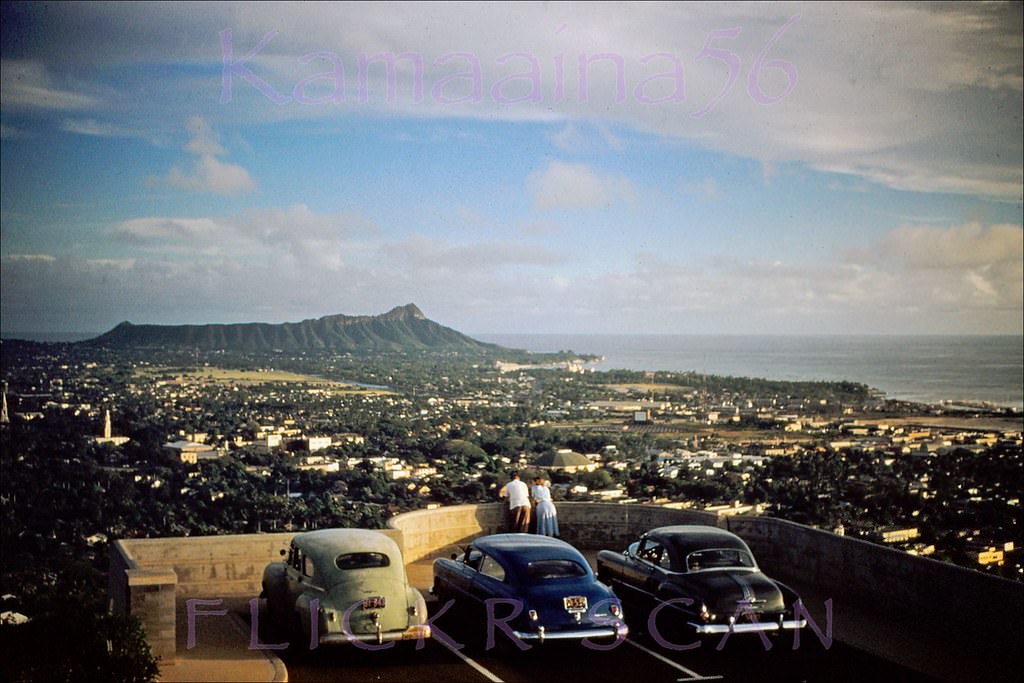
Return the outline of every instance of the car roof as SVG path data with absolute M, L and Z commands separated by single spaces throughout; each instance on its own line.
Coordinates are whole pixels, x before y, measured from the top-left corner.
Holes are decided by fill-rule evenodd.
M 348 552 L 378 552 L 387 555 L 398 564 L 402 563 L 401 552 L 396 542 L 384 534 L 376 531 L 363 529 L 324 529 L 296 534 L 292 542 L 307 554 L 328 556 L 332 559 L 338 555 Z
M 681 553 L 685 553 L 700 549 L 715 548 L 732 548 L 745 550 L 749 552 L 749 548 L 741 538 L 726 530 L 715 527 L 703 525 L 676 525 L 656 528 L 646 533 L 645 537 L 654 539 L 671 546 Z
M 518 533 L 488 535 L 474 540 L 472 545 L 498 560 L 503 566 L 517 570 L 525 568 L 528 563 L 539 560 L 561 559 L 574 561 L 581 564 L 590 573 L 589 564 L 578 550 L 564 541 L 546 536 Z

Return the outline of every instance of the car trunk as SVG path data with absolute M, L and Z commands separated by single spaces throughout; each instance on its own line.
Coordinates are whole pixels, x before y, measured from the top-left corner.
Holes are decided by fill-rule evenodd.
M 701 576 L 701 583 L 706 586 L 708 595 L 716 596 L 715 604 L 707 606 L 714 612 L 722 616 L 737 615 L 737 619 L 742 619 L 742 613 L 749 612 L 756 614 L 781 612 L 784 608 L 783 596 L 777 585 L 761 573 L 741 571 L 718 570 L 709 571 Z
M 520 618 L 528 618 L 526 612 L 531 609 L 536 610 L 539 615 L 539 623 L 549 630 L 575 628 L 581 625 L 593 624 L 595 613 L 595 607 L 600 607 L 596 612 L 607 618 L 609 610 L 608 596 L 604 592 L 589 586 L 582 586 L 578 583 L 552 582 L 530 587 L 526 592 L 524 610 Z M 586 598 L 586 607 L 580 611 L 580 621 L 576 619 L 574 612 L 567 609 L 566 599 Z M 576 604 L 569 607 L 580 609 L 579 600 L 573 600 Z
M 332 624 L 328 624 L 329 630 L 339 632 L 343 630 L 342 620 L 348 611 L 348 632 L 357 635 L 377 633 L 379 623 L 381 632 L 404 630 L 408 625 L 407 585 L 399 576 L 389 576 L 388 572 L 381 573 L 371 569 L 365 571 L 373 574 L 363 581 L 353 577 L 332 587 L 321 601 L 322 606 L 328 606 L 338 611 L 337 620 Z M 373 615 L 378 615 L 376 622 Z

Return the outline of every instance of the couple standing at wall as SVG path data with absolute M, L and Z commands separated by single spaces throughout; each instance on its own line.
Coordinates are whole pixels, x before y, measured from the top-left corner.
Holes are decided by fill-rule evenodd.
M 559 536 L 556 510 L 551 497 L 550 489 L 541 477 L 534 477 L 532 486 L 528 489 L 526 484 L 521 481 L 519 473 L 515 472 L 512 476 L 512 480 L 501 489 L 500 496 L 508 498 L 513 531 L 523 533 L 529 532 L 531 509 L 531 497 L 536 507 L 536 533 L 549 536 Z

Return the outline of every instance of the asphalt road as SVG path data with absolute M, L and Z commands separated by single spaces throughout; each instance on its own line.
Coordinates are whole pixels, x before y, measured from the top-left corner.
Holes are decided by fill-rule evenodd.
M 931 679 L 834 641 L 828 648 L 812 633 L 804 633 L 796 650 L 791 633 L 771 640 L 767 648 L 757 635 L 731 636 L 723 643 L 720 636 L 703 640 L 697 648 L 676 652 L 637 632 L 609 651 L 595 651 L 578 644 L 559 643 L 533 647 L 522 653 L 506 641 L 505 647 L 485 648 L 483 624 L 463 623 L 458 616 L 444 614 L 434 624 L 452 642 L 446 645 L 442 636 L 426 641 L 418 651 L 413 643 L 402 643 L 383 651 L 368 651 L 353 647 L 320 647 L 313 651 L 300 646 L 278 653 L 287 667 L 290 681 L 348 681 L 364 683 L 370 681 L 504 682 L 513 683 L 559 682 L 688 681 L 716 680 L 729 681 L 769 681 L 837 683 L 871 681 L 907 681 L 913 683 L 933 683 Z M 279 634 L 268 625 L 263 642 L 280 642 Z M 498 631 L 494 637 L 499 642 L 504 636 Z M 440 605 L 430 604 L 431 615 Z

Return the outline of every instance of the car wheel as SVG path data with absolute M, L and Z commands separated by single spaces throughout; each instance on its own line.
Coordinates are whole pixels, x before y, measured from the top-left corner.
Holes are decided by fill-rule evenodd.
M 295 657 L 299 657 L 307 655 L 311 652 L 309 645 L 309 635 L 305 633 L 300 615 L 294 612 L 289 617 L 287 630 L 289 647 L 288 652 Z

